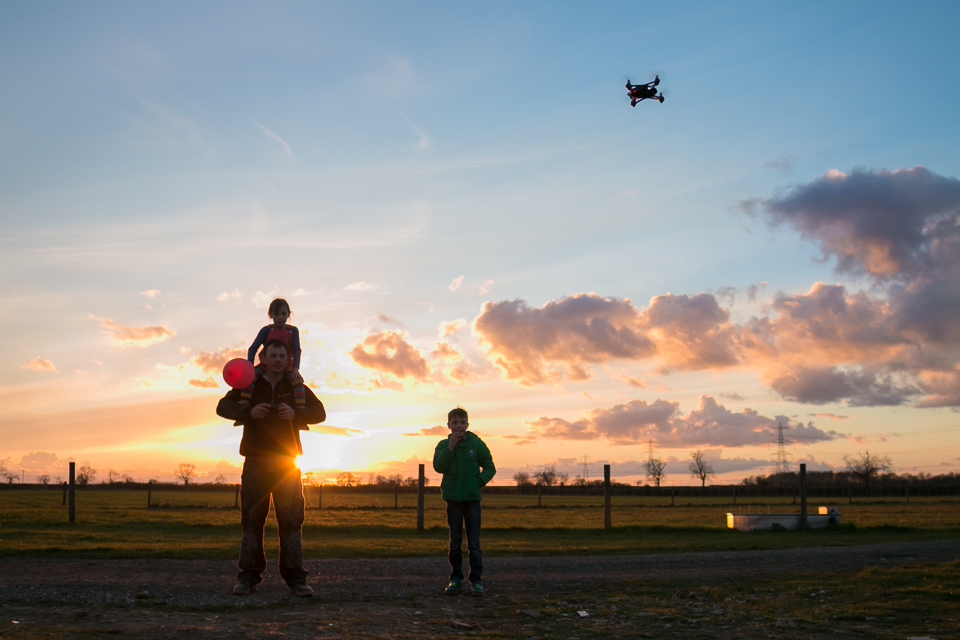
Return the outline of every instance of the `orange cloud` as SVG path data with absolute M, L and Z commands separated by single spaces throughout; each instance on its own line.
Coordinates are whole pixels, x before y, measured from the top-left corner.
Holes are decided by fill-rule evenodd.
M 449 428 L 445 426 L 440 425 L 433 427 L 420 429 L 418 432 L 406 433 L 400 434 L 403 436 L 445 436 L 450 433 Z
M 369 335 L 352 349 L 350 354 L 354 361 L 361 366 L 382 372 L 391 374 L 399 378 L 411 377 L 420 380 L 425 379 L 429 373 L 426 362 L 418 350 L 407 342 L 402 334 L 391 331 L 384 331 L 377 334 Z
M 198 379 L 190 379 L 188 383 L 193 386 L 201 388 L 218 388 L 219 384 L 211 377 L 208 377 L 202 380 Z
M 49 360 L 38 357 L 19 365 L 21 369 L 40 371 L 46 371 L 58 373 L 56 366 Z
M 89 313 L 89 318 L 97 320 L 99 324 L 112 338 L 114 342 L 120 346 L 144 347 L 169 340 L 177 335 L 175 331 L 162 326 L 128 327 L 120 325 L 107 318 L 99 318 Z
M 207 352 L 201 351 L 198 355 L 191 358 L 191 362 L 201 369 L 204 373 L 213 374 L 221 372 L 226 363 L 231 360 L 237 358 L 246 358 L 246 349 L 236 347 L 219 349 L 215 352 Z M 196 386 L 207 386 L 205 385 L 193 385 Z

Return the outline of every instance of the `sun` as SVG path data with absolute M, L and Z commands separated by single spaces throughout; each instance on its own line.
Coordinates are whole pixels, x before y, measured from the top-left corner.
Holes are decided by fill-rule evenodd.
M 347 441 L 343 437 L 319 434 L 315 437 L 302 437 L 303 455 L 296 457 L 296 464 L 304 472 L 308 471 L 332 469 L 339 469 L 343 463 L 343 448 Z

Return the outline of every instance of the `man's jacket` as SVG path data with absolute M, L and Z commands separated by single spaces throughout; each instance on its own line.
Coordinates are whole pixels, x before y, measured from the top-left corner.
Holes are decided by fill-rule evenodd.
M 481 500 L 481 487 L 487 484 L 494 477 L 496 470 L 490 451 L 480 438 L 468 430 L 452 452 L 448 446 L 449 442 L 446 438 L 437 444 L 433 460 L 434 471 L 442 474 L 441 493 L 444 500 L 460 502 Z
M 301 429 L 307 430 L 306 425 L 323 422 L 326 418 L 324 406 L 309 388 L 305 387 L 305 408 L 297 408 L 293 394 L 293 389 L 287 376 L 283 376 L 274 387 L 264 375 L 258 375 L 249 402 L 241 402 L 241 389 L 232 389 L 218 402 L 217 415 L 234 420 L 244 428 L 239 453 L 243 456 L 283 456 L 294 457 L 303 453 L 299 433 Z M 255 419 L 250 416 L 252 408 L 263 403 L 271 405 L 285 404 L 296 411 L 293 420 L 282 420 L 274 408 L 267 418 Z

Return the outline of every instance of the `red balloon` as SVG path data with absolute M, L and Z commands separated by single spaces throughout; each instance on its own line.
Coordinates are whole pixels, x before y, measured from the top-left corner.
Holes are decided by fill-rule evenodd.
M 223 368 L 223 377 L 225 382 L 233 388 L 245 388 L 254 381 L 255 375 L 254 365 L 247 360 L 242 358 L 237 358 L 229 361 Z

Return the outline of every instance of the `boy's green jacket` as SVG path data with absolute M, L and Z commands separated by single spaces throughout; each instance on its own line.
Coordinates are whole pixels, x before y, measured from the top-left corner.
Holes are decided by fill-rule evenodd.
M 457 445 L 453 451 L 449 450 L 447 438 L 437 444 L 433 460 L 434 471 L 442 474 L 441 493 L 444 500 L 460 502 L 481 500 L 481 487 L 487 484 L 494 476 L 496 471 L 490 451 L 480 438 L 468 430 L 464 437 Z

